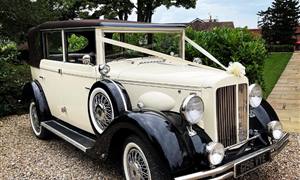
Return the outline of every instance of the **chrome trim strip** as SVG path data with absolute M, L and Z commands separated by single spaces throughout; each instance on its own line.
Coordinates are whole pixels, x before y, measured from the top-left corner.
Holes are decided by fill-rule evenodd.
M 46 122 L 41 122 L 41 126 L 42 126 L 53 133 L 65 140 L 73 145 L 84 152 L 88 151 L 87 150 L 87 148 L 81 144 L 72 139 L 68 137 L 62 133 L 53 128 L 45 123 Z M 58 125 L 62 126 L 61 124 Z M 64 125 L 63 127 L 65 127 Z
M 122 100 L 124 105 L 125 111 L 128 111 L 127 106 L 124 95 L 120 88 L 113 80 L 110 79 L 106 79 L 112 82 L 117 88 L 119 92 L 121 95 Z
M 280 140 L 279 140 L 273 144 L 265 148 L 261 149 L 257 151 L 242 157 L 223 165 L 211 170 L 197 172 L 192 174 L 185 175 L 178 177 L 175 178 L 175 180 L 194 180 L 202 178 L 210 177 L 211 176 L 215 176 L 219 174 L 223 173 L 233 168 L 236 163 L 243 161 L 246 159 L 256 156 L 261 153 L 268 151 L 272 152 L 271 153 L 271 157 L 279 153 L 279 152 L 288 142 L 289 133 L 285 133 Z M 230 172 L 225 175 L 235 174 L 234 173 L 234 171 L 230 171 Z M 221 175 L 217 177 L 216 178 L 220 177 L 221 179 L 223 175 Z
M 119 82 L 123 84 L 138 85 L 142 86 L 155 87 L 167 87 L 171 89 L 173 89 L 190 90 L 195 91 L 195 88 L 196 90 L 201 92 L 201 88 L 207 89 L 213 87 L 207 86 L 198 86 L 200 87 L 194 86 L 185 86 L 173 84 L 163 83 L 151 82 L 135 81 L 122 79 L 118 79 L 118 83 Z

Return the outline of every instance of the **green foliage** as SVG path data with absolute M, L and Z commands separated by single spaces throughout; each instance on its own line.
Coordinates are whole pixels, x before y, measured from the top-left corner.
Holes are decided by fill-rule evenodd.
M 1 83 L 0 90 L 0 116 L 4 116 L 6 115 L 18 113 L 24 109 L 24 105 L 17 102 L 20 100 L 22 95 L 22 88 L 26 82 L 30 81 L 31 77 L 29 66 L 21 64 L 17 64 L 16 60 L 17 52 L 15 43 L 11 42 L 2 42 L 0 45 L 0 85 Z
M 286 45 L 268 45 L 267 48 L 269 52 L 293 52 L 294 50 L 294 45 L 284 44 Z
M 290 52 L 276 52 L 274 53 L 270 53 L 265 62 L 263 73 L 264 83 L 265 81 L 265 86 L 264 97 L 267 98 L 270 93 L 280 77 L 281 74 L 284 70 L 290 59 L 292 55 L 292 53 Z
M 263 18 L 259 21 L 259 25 L 262 29 L 262 33 L 263 37 L 267 42 L 269 44 L 294 44 L 295 40 L 294 35 L 295 30 L 298 25 L 298 21 L 300 17 L 300 6 L 298 0 L 275 0 L 269 8 L 265 11 L 261 11 L 257 14 Z
M 154 38 L 153 36 L 154 42 L 154 50 L 160 52 L 167 54 L 170 54 L 172 52 L 176 54 L 178 54 L 179 44 L 179 36 L 175 34 L 167 34 L 162 33 L 158 34 L 154 34 Z
M 7 37 L 11 40 L 16 41 L 17 43 L 26 41 L 27 31 L 32 27 L 42 23 L 46 21 L 53 20 L 58 20 L 59 10 L 53 8 L 56 4 L 51 0 L 39 0 L 36 2 L 32 2 L 28 0 L 1 0 L 0 3 L 0 35 Z
M 74 34 L 72 34 L 68 39 L 68 52 L 76 52 L 85 48 L 88 44 L 88 39 L 83 36 L 78 36 Z
M 11 62 L 16 62 L 17 60 L 17 55 L 19 54 L 16 46 L 16 43 L 9 41 L 5 41 L 0 43 L 0 61 Z
M 253 37 L 248 30 L 244 29 L 218 28 L 216 28 L 211 31 L 195 31 L 190 28 L 186 29 L 186 36 L 193 40 L 209 52 L 219 60 L 222 64 L 227 65 L 231 62 L 238 61 L 246 67 L 246 75 L 251 83 L 256 82 L 263 86 L 262 72 L 265 59 L 267 55 L 267 51 L 264 44 L 263 40 L 257 37 Z M 186 58 L 191 60 L 195 57 L 200 57 L 204 60 L 204 64 L 217 67 L 217 65 L 208 60 L 199 52 L 190 45 L 186 45 Z

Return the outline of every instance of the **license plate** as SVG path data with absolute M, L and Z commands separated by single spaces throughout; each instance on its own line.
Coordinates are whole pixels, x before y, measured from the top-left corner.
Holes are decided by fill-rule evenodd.
M 234 165 L 234 177 L 236 178 L 255 169 L 261 165 L 269 161 L 270 161 L 271 157 L 270 155 L 270 151 L 265 151 L 253 157 L 248 158 L 235 164 Z

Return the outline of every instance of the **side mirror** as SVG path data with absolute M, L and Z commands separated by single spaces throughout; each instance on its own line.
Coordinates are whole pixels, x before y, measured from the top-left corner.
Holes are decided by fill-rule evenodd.
M 91 64 L 91 56 L 89 55 L 84 55 L 82 58 L 82 62 L 83 64 L 87 64 L 87 65 Z
M 98 66 L 100 67 L 98 69 L 100 73 L 103 77 L 107 77 L 107 75 L 110 71 L 110 66 L 106 64 L 102 64 Z
M 202 64 L 202 62 L 201 58 L 197 57 L 193 59 L 193 62 L 198 64 Z

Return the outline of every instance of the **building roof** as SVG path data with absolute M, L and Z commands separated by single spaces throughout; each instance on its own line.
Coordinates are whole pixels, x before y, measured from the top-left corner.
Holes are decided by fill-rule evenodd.
M 90 19 L 86 20 L 77 20 L 57 21 L 52 21 L 46 22 L 38 26 L 37 28 L 42 29 L 47 29 L 68 28 L 72 28 L 76 27 L 80 28 L 85 27 L 100 27 L 98 26 L 107 27 L 122 27 L 143 28 L 185 28 L 186 26 L 185 24 L 169 23 L 150 23 L 136 22 L 130 21 L 110 20 Z
M 221 22 L 216 20 L 216 19 L 206 22 L 208 21 L 204 21 L 198 18 L 196 18 L 196 19 L 192 21 L 189 23 L 186 24 L 190 26 L 195 30 L 206 31 L 207 31 L 211 30 L 216 27 L 221 27 L 234 28 L 234 23 L 231 21 L 227 21 Z

